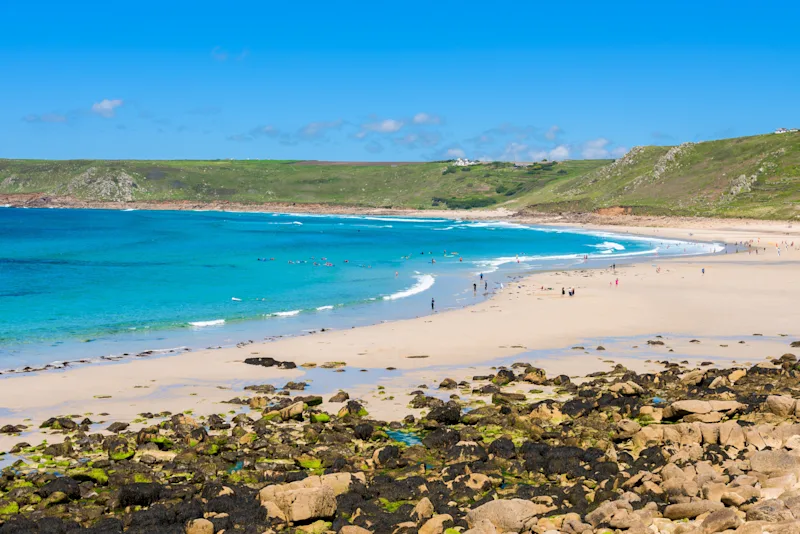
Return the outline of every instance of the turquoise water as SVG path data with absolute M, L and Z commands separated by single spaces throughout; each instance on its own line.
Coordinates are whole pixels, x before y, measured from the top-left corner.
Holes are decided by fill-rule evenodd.
M 437 309 L 466 304 L 486 293 L 471 291 L 483 272 L 490 293 L 519 271 L 589 264 L 608 264 L 652 254 L 708 252 L 708 246 L 529 227 L 504 223 L 477 223 L 437 219 L 322 216 L 261 213 L 23 209 L 0 208 L 0 369 L 62 359 L 68 347 L 70 356 L 93 357 L 126 351 L 232 343 L 245 339 L 236 335 L 268 336 L 297 333 L 307 327 L 342 326 L 335 321 L 357 324 L 430 312 L 430 298 L 437 298 Z

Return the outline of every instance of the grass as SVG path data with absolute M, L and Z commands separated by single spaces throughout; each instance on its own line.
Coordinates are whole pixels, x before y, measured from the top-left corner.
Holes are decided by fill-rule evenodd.
M 34 193 L 93 201 L 139 201 L 267 203 L 308 203 L 359 207 L 476 209 L 498 207 L 527 211 L 580 213 L 607 210 L 637 214 L 792 219 L 800 218 L 800 132 L 728 139 L 671 147 L 659 146 L 637 147 L 620 160 L 576 160 L 561 162 L 542 162 L 522 168 L 506 162 L 494 162 L 468 167 L 455 167 L 451 161 L 394 165 L 307 164 L 282 160 L 212 161 L 0 160 L 0 194 Z
M 552 179 L 576 176 L 609 162 L 603 160 L 566 162 L 533 172 L 509 163 L 496 163 L 467 167 L 470 171 L 457 170 L 443 174 L 448 167 L 448 162 L 423 163 L 404 165 L 304 165 L 294 161 L 259 160 L 239 161 L 121 161 L 80 160 L 60 161 L 31 160 L 0 160 L 0 194 L 41 193 L 93 201 L 169 201 L 262 203 L 266 202 L 307 203 L 369 207 L 400 207 L 428 209 L 436 205 L 443 207 L 477 207 L 500 204 Z
M 542 188 L 520 197 L 516 202 L 532 211 L 547 212 L 587 212 L 620 207 L 633 214 L 732 217 L 744 217 L 762 219 L 795 219 L 800 217 L 800 133 L 786 133 L 729 139 L 684 145 L 680 148 L 651 146 L 637 149 L 615 164 L 593 170 L 583 175 L 553 182 Z

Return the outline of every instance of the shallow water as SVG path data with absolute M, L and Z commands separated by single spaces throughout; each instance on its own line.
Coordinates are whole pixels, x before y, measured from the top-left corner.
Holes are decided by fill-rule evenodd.
M 324 216 L 260 213 L 22 209 L 0 208 L 0 370 L 61 360 L 162 349 L 230 345 L 243 340 L 295 334 L 324 327 L 341 328 L 430 313 L 430 298 L 436 298 L 438 311 L 477 302 L 508 281 L 509 275 L 528 270 L 606 265 L 654 255 L 709 253 L 713 247 L 676 241 L 587 233 L 510 224 L 388 217 Z M 472 283 L 482 284 L 478 274 L 483 273 L 488 290 L 473 292 Z

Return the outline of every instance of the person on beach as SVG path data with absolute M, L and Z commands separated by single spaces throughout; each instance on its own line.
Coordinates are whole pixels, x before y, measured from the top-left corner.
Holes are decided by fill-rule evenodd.
M 615 283 L 618 288 L 619 283 L 619 279 L 617 278 Z
M 566 288 L 562 287 L 562 295 L 563 297 L 566 293 L 565 289 Z
M 475 283 L 473 283 L 473 292 L 476 293 L 477 289 L 477 284 Z
M 701 270 L 703 276 L 705 273 L 705 268 L 703 268 Z
M 434 311 L 435 311 L 435 301 L 433 297 L 431 300 L 431 310 Z
M 488 281 L 485 282 L 485 288 L 484 286 L 485 291 L 488 291 Z
M 483 273 L 480 273 L 480 280 L 483 280 Z

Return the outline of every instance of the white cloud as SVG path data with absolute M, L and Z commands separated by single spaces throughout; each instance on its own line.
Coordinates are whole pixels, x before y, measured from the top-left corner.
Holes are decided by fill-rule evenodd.
M 562 129 L 558 126 L 554 125 L 549 128 L 545 134 L 545 138 L 549 140 L 555 140 L 557 136 L 561 133 L 562 133 Z
M 438 116 L 425 113 L 417 113 L 413 118 L 413 122 L 416 124 L 440 124 L 442 119 Z
M 306 138 L 317 138 L 323 136 L 327 130 L 336 129 L 340 128 L 345 123 L 341 119 L 334 121 L 325 121 L 311 122 L 299 130 L 299 135 Z
M 106 118 L 110 118 L 114 116 L 115 112 L 115 109 L 123 105 L 123 100 L 119 99 L 110 100 L 108 99 L 103 99 L 102 101 L 94 103 L 92 106 L 92 112 Z
M 551 160 L 563 160 L 569 158 L 570 152 L 570 148 L 566 145 L 559 145 L 549 151 L 548 155 Z
M 546 159 L 548 156 L 548 152 L 543 150 L 535 150 L 529 152 L 528 155 L 530 157 L 531 161 L 540 161 Z
M 620 158 L 624 156 L 628 151 L 628 147 L 620 146 L 615 148 L 611 151 L 611 155 L 616 158 Z
M 450 148 L 445 152 L 445 156 L 449 157 L 450 158 L 464 158 L 465 156 L 465 151 L 459 148 Z
M 607 139 L 603 137 L 588 141 L 583 145 L 581 155 L 587 159 L 603 159 L 608 158 L 610 154 L 607 147 L 611 142 Z
M 514 142 L 509 142 L 506 146 L 504 151 L 500 159 L 508 161 L 517 161 L 520 159 L 520 155 L 524 153 L 528 150 L 528 146 L 525 144 Z
M 364 124 L 363 127 L 366 130 L 383 133 L 393 133 L 399 131 L 403 127 L 404 123 L 401 121 L 390 119 L 386 119 L 378 122 Z

